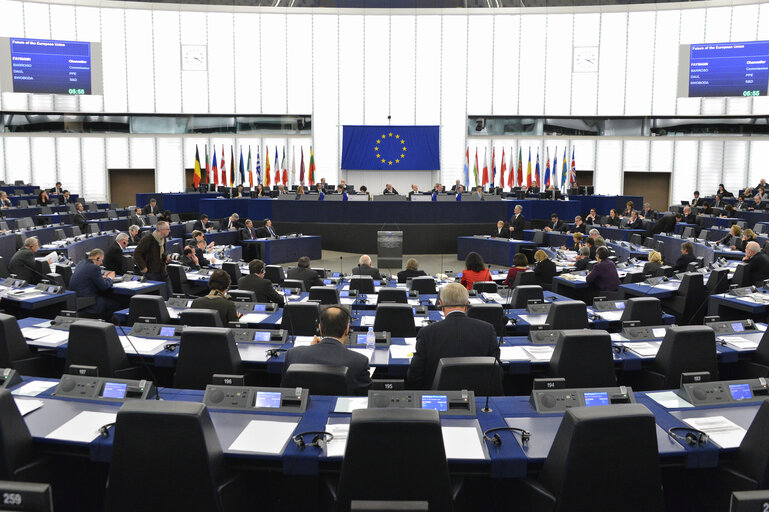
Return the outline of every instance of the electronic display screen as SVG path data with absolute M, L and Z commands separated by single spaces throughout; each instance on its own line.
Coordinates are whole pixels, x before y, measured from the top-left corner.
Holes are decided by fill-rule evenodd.
M 291 289 L 289 288 L 284 288 L 284 294 L 287 296 L 291 295 Z
M 584 392 L 585 406 L 587 407 L 609 405 L 609 400 L 607 392 Z
M 625 303 L 623 302 L 616 302 L 615 305 L 616 309 L 625 309 Z
M 421 408 L 424 409 L 431 409 L 439 411 L 447 411 L 448 408 L 447 397 L 446 395 L 422 395 Z
M 329 279 L 324 279 L 323 281 L 324 285 L 329 285 L 331 284 L 331 280 Z
M 745 383 L 746 384 L 733 384 L 729 385 L 730 392 L 731 396 L 734 400 L 744 400 L 754 398 L 749 384 Z
M 255 407 L 275 408 L 279 408 L 281 406 L 281 402 L 282 396 L 280 392 L 260 392 L 262 391 L 256 393 L 256 400 Z
M 50 286 L 47 288 L 47 292 L 50 293 L 56 293 L 57 287 L 55 286 Z
M 127 384 L 125 383 L 106 382 L 102 391 L 101 396 L 105 398 L 124 399 L 126 395 L 127 388 Z
M 343 291 L 340 291 L 340 297 L 348 298 L 349 296 L 349 291 L 345 290 L 341 290 Z
M 175 334 L 175 327 L 171 326 L 163 326 L 165 327 L 161 327 L 159 335 L 165 337 L 173 337 Z
M 141 279 L 141 277 L 136 275 L 131 277 L 131 281 L 140 281 Z
M 257 331 L 254 335 L 253 341 L 259 341 L 266 342 L 270 341 L 271 336 L 270 332 L 261 331 Z
M 374 284 L 375 286 L 379 286 L 381 285 L 381 281 L 377 280 L 374 280 Z
M 258 312 L 265 312 L 266 310 L 266 304 L 255 304 L 253 310 L 253 311 Z
M 14 287 L 21 287 L 23 282 L 20 280 L 15 280 L 13 284 Z
M 333 273 L 333 277 L 339 277 L 340 275 L 339 273 L 335 272 Z
M 734 322 L 730 324 L 734 332 L 742 332 L 745 330 L 743 324 L 740 322 Z
M 766 96 L 769 82 L 769 41 L 749 41 L 747 42 L 710 43 L 684 45 L 680 45 L 679 58 L 679 76 L 678 97 L 743 97 Z

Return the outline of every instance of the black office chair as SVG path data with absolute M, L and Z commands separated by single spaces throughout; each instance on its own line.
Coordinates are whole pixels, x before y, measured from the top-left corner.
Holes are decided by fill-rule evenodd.
M 693 226 L 689 226 L 684 228 L 682 234 L 681 233 L 681 238 L 685 239 L 689 239 L 693 237 L 694 237 L 695 232 L 695 228 Z
M 658 252 L 663 255 L 665 254 L 664 249 L 665 249 L 665 245 L 664 241 L 655 241 L 655 251 Z
M 636 246 L 641 246 L 642 244 L 642 237 L 640 233 L 636 233 L 630 236 L 630 244 Z
M 382 287 L 379 292 L 377 299 L 377 305 L 384 303 L 395 303 L 406 304 L 408 303 L 407 292 L 405 289 L 391 288 L 386 288 Z
M 231 503 L 227 498 L 243 494 L 236 490 L 240 480 L 226 468 L 218 436 L 205 405 L 200 403 L 177 401 L 158 401 L 128 400 L 118 412 L 106 496 L 106 510 L 113 512 L 132 512 L 147 508 L 147 499 L 151 500 L 153 509 L 179 512 L 193 510 L 203 510 L 217 512 L 240 509 L 243 503 Z
M 655 240 L 651 237 L 647 237 L 644 241 L 644 247 L 651 249 L 653 249 L 655 246 Z
M 297 289 L 303 292 L 307 291 L 305 288 L 305 283 L 303 280 L 295 279 L 284 279 L 280 287 L 286 288 Z
M 227 294 L 234 300 L 247 301 L 256 302 L 256 292 L 249 290 L 242 290 L 238 289 L 236 290 L 228 290 Z
M 265 268 L 265 279 L 269 280 L 274 284 L 282 284 L 285 278 L 285 274 L 283 268 L 278 265 L 267 265 Z
M 171 284 L 172 293 L 183 294 L 189 296 L 194 296 L 208 293 L 208 288 L 201 285 L 194 287 L 188 280 L 184 268 L 180 265 L 174 264 L 167 266 L 167 270 Z
M 521 309 L 526 308 L 528 301 L 537 299 L 544 300 L 543 291 L 542 287 L 537 285 L 520 285 L 522 286 L 517 286 L 513 289 L 510 301 L 510 307 L 513 309 Z M 515 277 L 517 278 L 520 273 Z
M 311 394 L 317 395 L 345 396 L 354 394 L 353 386 L 348 374 L 348 367 L 335 365 L 294 363 L 290 365 L 285 371 L 282 377 L 281 386 L 290 388 L 301 387 L 309 390 Z
M 67 286 L 68 286 L 71 279 L 72 273 L 72 266 L 68 265 L 58 264 L 58 262 L 55 266 L 55 272 L 62 276 Z
M 171 319 L 165 302 L 162 297 L 155 295 L 145 295 L 139 294 L 131 297 L 129 301 L 129 314 L 128 325 L 132 325 L 141 317 L 150 317 L 155 319 L 156 323 L 163 324 L 171 323 Z
M 465 389 L 474 391 L 476 396 L 500 396 L 504 395 L 502 383 L 503 374 L 501 366 L 494 357 L 463 357 L 441 358 L 438 364 L 431 389 L 436 390 L 461 390 Z
M 308 301 L 318 301 L 322 305 L 340 304 L 340 297 L 339 290 L 333 286 L 314 286 L 310 288 L 309 297 Z
M 1 255 L 0 257 L 0 276 L 1 278 L 5 278 L 10 277 L 10 274 L 6 260 Z
M 351 277 L 350 281 L 349 290 L 357 290 L 361 293 L 375 293 L 375 287 L 373 278 L 370 276 L 355 276 Z
M 516 288 L 520 286 L 524 286 L 537 285 L 536 275 L 533 271 L 529 270 L 530 271 L 519 272 L 517 273 L 513 283 L 513 287 Z
M 544 245 L 545 241 L 545 232 L 541 230 L 537 229 L 538 230 L 534 230 L 533 237 L 532 241 L 538 246 Z
M 221 317 L 218 310 L 197 308 L 189 308 L 181 311 L 179 315 L 179 323 L 184 326 L 195 327 L 223 327 Z
M 7 481 L 45 481 L 47 461 L 39 456 L 28 428 L 20 412 L 10 391 L 0 388 L 0 480 Z
M 731 285 L 735 285 L 738 287 L 745 287 L 750 286 L 755 284 L 751 279 L 750 273 L 748 270 L 748 263 L 740 263 L 736 265 L 733 275 L 731 279 Z
M 669 298 L 663 299 L 662 304 L 665 311 L 675 316 L 677 325 L 700 325 L 704 317 L 706 307 L 705 303 L 708 299 L 704 285 L 702 274 L 697 272 L 683 274 L 682 281 L 675 295 Z
M 54 370 L 55 358 L 40 354 L 33 354 L 29 348 L 26 342 L 15 317 L 4 313 L 0 313 L 0 368 L 14 368 L 21 374 L 26 376 L 49 377 L 58 377 Z
M 698 262 L 694 261 L 693 261 L 688 264 L 686 268 L 686 272 L 696 272 L 699 267 L 699 266 Z
M 667 329 L 658 352 L 650 369 L 643 371 L 642 380 L 642 389 L 654 390 L 663 389 L 679 389 L 681 373 L 709 371 L 711 380 L 718 380 L 718 371 L 714 331 L 710 327 L 702 326 L 674 326 Z
M 320 309 L 318 303 L 311 303 L 293 302 L 291 303 L 286 303 L 284 307 L 281 323 L 281 328 L 287 331 L 289 335 L 311 336 L 316 334 L 319 321 Z
M 243 372 L 241 359 L 231 330 L 219 327 L 189 327 L 182 331 L 179 349 L 179 355 L 174 376 L 174 387 L 186 389 L 204 389 L 212 380 L 213 374 L 241 375 Z
M 705 286 L 708 295 L 724 293 L 728 291 L 729 287 L 729 270 L 724 268 L 722 269 L 712 270 Z
M 503 306 L 499 304 L 486 303 L 488 304 L 474 304 L 469 306 L 467 313 L 468 317 L 485 321 L 491 324 L 495 329 L 497 336 L 503 336 L 508 319 L 504 314 Z
M 109 377 L 129 379 L 142 378 L 141 368 L 131 366 L 113 324 L 91 320 L 78 320 L 70 325 L 65 366 L 65 372 L 69 372 L 71 365 L 96 366 L 99 377 Z
M 664 505 L 660 473 L 655 420 L 653 414 L 644 406 L 637 404 L 619 404 L 606 407 L 580 407 L 567 409 L 537 481 L 527 480 L 532 511 L 594 511 L 662 512 Z
M 475 290 L 479 293 L 497 293 L 497 284 L 492 281 L 477 281 L 473 283 L 473 290 Z
M 231 281 L 231 288 L 236 288 L 239 280 L 242 276 L 241 275 L 239 264 L 236 262 L 222 262 L 222 269 L 229 274 Z
M 421 277 L 416 277 L 411 280 L 411 290 L 416 291 L 421 294 L 436 294 L 437 292 L 435 281 L 434 277 L 428 276 L 419 276 Z
M 351 500 L 385 500 L 389 501 L 428 500 L 430 510 L 453 511 L 453 496 L 446 458 L 439 416 L 436 410 L 411 409 L 360 409 L 353 411 L 347 443 L 336 494 L 337 510 L 349 512 Z M 377 464 L 371 463 L 373 456 Z
M 764 245 L 762 249 L 762 252 L 766 254 L 769 254 L 769 241 L 767 241 Z
M 566 387 L 571 388 L 600 387 L 612 387 L 617 385 L 613 356 L 611 338 L 608 332 L 601 330 L 581 329 L 577 330 L 564 330 L 560 332 L 555 349 L 550 361 L 549 374 L 554 377 L 563 377 L 566 381 Z
M 625 308 L 619 322 L 632 321 L 639 321 L 641 326 L 653 326 L 662 324 L 662 308 L 660 300 L 654 297 L 637 297 L 628 299 L 625 303 Z
M 559 301 L 551 303 L 545 323 L 548 323 L 550 329 L 588 329 L 588 322 L 586 304 L 581 301 L 570 300 L 568 301 Z
M 392 337 L 416 337 L 416 330 L 412 307 L 407 304 L 388 304 L 385 303 L 377 305 L 374 323 L 374 331 L 378 332 L 383 331 L 389 331 Z

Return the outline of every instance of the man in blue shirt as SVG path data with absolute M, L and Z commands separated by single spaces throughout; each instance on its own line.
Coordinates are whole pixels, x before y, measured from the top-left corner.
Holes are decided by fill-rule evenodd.
M 104 320 L 110 320 L 114 312 L 120 309 L 120 304 L 112 298 L 103 296 L 103 293 L 113 287 L 114 272 L 110 271 L 102 275 L 100 266 L 103 262 L 104 252 L 97 248 L 90 251 L 87 259 L 78 263 L 73 272 L 68 289 L 75 292 L 79 299 L 91 297 L 95 298 L 95 303 L 82 310 L 84 312 L 93 314 Z

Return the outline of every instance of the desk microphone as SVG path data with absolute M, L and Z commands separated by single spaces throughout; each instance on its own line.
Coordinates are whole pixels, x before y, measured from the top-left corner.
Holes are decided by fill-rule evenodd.
M 156 376 L 154 372 L 149 365 L 145 360 L 143 355 L 137 350 L 130 338 L 125 332 L 121 322 L 116 325 L 135 352 L 139 360 L 142 365 L 147 371 L 153 379 L 155 384 L 155 399 L 160 401 L 159 392 L 159 384 Z
M 499 361 L 499 357 L 495 355 L 494 358 L 493 370 L 490 375 L 488 387 L 486 391 L 486 398 L 485 405 L 481 412 L 485 413 L 489 413 L 494 411 L 489 406 L 491 388 L 493 384 L 494 380 L 497 376 L 497 366 L 498 362 L 501 370 L 501 362 Z M 501 356 L 501 351 L 500 347 L 502 342 L 505 325 L 503 325 L 498 340 L 498 344 L 497 348 Z M 505 318 L 504 314 L 502 318 Z

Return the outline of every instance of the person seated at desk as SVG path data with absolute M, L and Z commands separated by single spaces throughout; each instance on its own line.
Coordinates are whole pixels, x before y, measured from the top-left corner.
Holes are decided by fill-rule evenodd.
M 344 186 L 340 184 L 338 185 L 337 185 L 335 193 L 343 196 L 343 198 L 344 198 L 346 194 L 346 190 Z M 342 200 L 346 200 L 346 197 L 345 199 Z
M 116 237 L 114 241 L 107 250 L 104 256 L 103 263 L 104 268 L 117 274 L 123 274 L 124 261 L 123 254 L 123 250 L 128 246 L 129 240 L 129 236 L 125 233 L 119 233 Z
M 693 245 L 689 242 L 684 242 L 681 246 L 681 254 L 673 267 L 673 272 L 685 272 L 689 264 L 696 261 L 696 258 L 693 253 L 694 249 Z
M 161 213 L 163 214 L 158 215 L 158 222 L 163 221 L 168 222 L 170 225 L 171 221 L 171 212 L 170 210 L 166 210 Z
M 566 233 L 576 233 L 578 232 L 582 234 L 586 234 L 586 225 L 583 221 L 582 217 L 578 215 L 574 220 L 574 226 L 569 229 Z
M 515 206 L 514 210 L 514 214 L 511 218 L 509 223 L 509 227 L 511 234 L 511 238 L 517 240 L 524 240 L 525 218 L 522 212 L 523 208 L 520 204 Z
M 592 237 L 588 237 L 583 239 L 583 242 L 584 246 L 588 247 L 589 251 L 589 255 L 591 260 L 594 260 L 597 248 L 596 244 L 595 243 L 595 239 L 591 238 Z
M 275 303 L 280 307 L 284 307 L 284 297 L 277 292 L 273 287 L 273 283 L 269 280 L 264 278 L 265 272 L 265 265 L 263 261 L 259 259 L 254 259 L 248 264 L 249 274 L 240 278 L 238 282 L 238 289 L 241 290 L 253 291 L 255 293 L 257 302 L 268 302 Z
M 572 247 L 571 250 L 578 251 L 582 244 L 583 236 L 583 234 L 579 232 L 576 232 L 572 234 L 573 243 L 574 242 Z M 569 248 L 565 245 L 561 247 L 564 250 L 569 250 Z
M 757 242 L 757 237 L 754 231 L 750 229 L 745 229 L 742 234 L 742 238 L 741 242 L 740 249 L 744 248 L 750 242 Z
M 626 207 L 621 216 L 621 217 L 625 217 L 630 216 L 633 211 L 634 204 L 631 200 L 626 203 Z
M 241 229 L 246 226 L 239 220 L 240 218 L 237 213 L 232 213 L 230 217 L 227 220 L 227 230 L 236 230 Z
M 748 209 L 748 205 L 744 200 L 744 196 L 740 195 L 738 198 L 737 202 L 733 206 L 734 210 L 746 210 Z
M 556 274 L 556 266 L 554 262 L 549 259 L 547 254 L 544 250 L 540 249 L 535 252 L 534 257 L 535 261 L 537 262 L 534 269 L 535 278 L 538 284 L 544 288 L 549 289 L 552 283 L 552 279 Z
M 409 278 L 419 277 L 427 275 L 425 271 L 419 269 L 419 265 L 418 260 L 411 258 L 406 262 L 406 269 L 397 273 L 397 279 L 398 283 L 406 283 Z
M 416 195 L 420 195 L 421 193 L 419 190 L 418 185 L 416 184 L 412 184 L 411 187 L 411 191 L 409 192 L 409 196 Z
M 384 195 L 398 195 L 398 194 L 397 190 L 393 188 L 392 184 L 388 183 L 387 183 L 385 188 L 382 193 Z
M 47 191 L 48 190 L 42 189 L 38 195 L 37 200 L 37 205 L 40 206 L 47 206 L 53 203 L 52 199 L 49 196 Z
M 745 250 L 745 257 L 741 260 L 748 263 L 747 269 L 750 275 L 750 283 L 754 285 L 760 284 L 765 280 L 769 279 L 769 255 L 762 252 L 759 243 L 752 241 L 747 243 Z
M 577 257 L 575 261 L 574 269 L 577 271 L 587 270 L 589 262 L 591 261 L 590 254 L 590 248 L 587 246 L 583 246 L 579 248 Z
M 544 227 L 544 231 L 551 232 L 558 232 L 563 231 L 564 225 L 560 220 L 557 213 L 551 213 L 551 222 Z
M 456 192 L 461 184 L 460 180 L 458 178 L 455 182 L 455 184 L 451 187 L 451 191 Z
M 241 230 L 240 235 L 240 240 L 252 240 L 257 238 L 257 231 L 253 227 L 253 223 L 250 219 L 246 219 L 245 223 L 245 227 Z
M 596 252 L 596 257 L 597 263 L 586 277 L 586 281 L 591 289 L 599 291 L 617 291 L 620 284 L 620 280 L 614 262 L 608 259 L 609 255 L 609 250 L 605 247 L 600 247 Z
M 720 244 L 721 243 L 728 246 L 733 250 L 743 250 L 744 246 L 742 242 L 742 230 L 740 226 L 734 223 L 730 228 L 729 233 L 720 240 Z
M 733 218 L 735 215 L 735 210 L 733 206 L 729 204 L 727 204 L 724 208 L 724 209 L 720 216 L 722 218 Z
M 726 205 L 725 204 L 723 200 L 723 196 L 719 194 L 715 196 L 715 200 L 711 206 L 714 208 L 722 208 Z
M 585 224 L 590 225 L 598 225 L 600 224 L 600 220 L 597 214 L 597 210 L 595 208 L 591 208 L 589 213 L 585 218 L 584 220 Z
M 439 306 L 444 316 L 443 320 L 421 328 L 418 332 L 414 354 L 407 373 L 406 384 L 409 389 L 429 389 L 432 385 L 439 362 L 441 358 L 484 356 L 499 357 L 500 352 L 495 330 L 490 323 L 466 316 L 469 303 L 468 291 L 458 283 L 451 283 L 442 288 L 439 295 Z
M 206 245 L 206 240 L 202 236 L 193 238 L 195 250 L 195 255 L 197 260 L 200 267 L 209 267 L 214 261 L 213 256 L 210 260 L 205 257 L 205 253 L 213 251 L 213 245 Z
M 229 274 L 223 270 L 217 269 L 212 272 L 209 278 L 208 286 L 210 291 L 208 295 L 192 300 L 191 308 L 211 309 L 217 311 L 224 326 L 228 326 L 229 322 L 237 322 L 239 318 L 235 304 L 226 293 L 230 286 L 231 282 Z
M 49 190 L 50 194 L 61 194 L 63 193 L 63 189 L 62 184 L 61 182 L 56 182 L 55 186 Z
M 477 186 L 473 194 L 478 200 L 484 200 L 484 196 L 483 187 L 481 186 Z
M 726 190 L 723 183 L 720 183 L 718 187 L 716 194 L 716 196 L 721 198 L 728 197 L 734 197 L 734 194 Z
M 146 215 L 155 216 L 160 215 L 160 209 L 155 198 L 151 198 L 148 204 L 144 206 L 143 210 Z
M 646 202 L 643 209 L 639 215 L 642 219 L 647 220 L 655 220 L 657 216 L 657 212 L 651 208 L 650 203 Z
M 492 281 L 491 275 L 480 254 L 476 252 L 471 252 L 466 256 L 465 263 L 465 269 L 462 274 L 461 283 L 468 290 L 472 290 L 474 283 L 480 281 Z
M 321 336 L 315 336 L 310 345 L 291 348 L 286 353 L 283 368 L 283 377 L 291 364 L 322 364 L 338 366 L 346 366 L 348 370 L 348 378 L 354 393 L 358 395 L 365 395 L 371 384 L 368 357 L 349 349 L 345 346 L 350 332 L 350 313 L 344 306 L 336 305 L 329 305 L 321 308 L 318 328 Z
M 191 233 L 191 237 L 195 240 L 196 248 L 199 242 L 203 242 L 204 246 L 204 251 L 207 253 L 213 252 L 215 244 L 213 241 L 209 243 L 206 242 L 204 233 L 196 230 Z
M 368 194 L 367 187 L 364 185 L 360 187 L 359 192 L 361 194 L 366 196 L 367 197 L 369 201 L 374 200 L 369 192 Z
M 324 195 L 325 193 L 325 187 L 320 183 L 315 184 L 315 188 L 311 190 L 311 193 L 320 195 Z
M 677 213 L 674 215 L 664 215 L 658 219 L 654 225 L 646 232 L 646 237 L 655 235 L 653 234 L 670 233 L 674 233 L 676 228 L 676 223 L 682 221 L 682 213 Z
M 648 255 L 648 262 L 644 264 L 643 271 L 644 276 L 657 276 L 662 265 L 662 254 L 656 251 L 651 251 Z
M 763 200 L 761 196 L 762 195 L 756 194 L 754 197 L 754 201 L 751 205 L 749 209 L 752 210 L 764 210 L 764 206 L 762 202 Z
M 598 247 L 602 246 L 606 246 L 606 243 L 604 239 L 601 235 L 598 229 L 594 228 L 589 231 L 589 237 L 593 239 L 595 242 L 595 246 Z
M 213 223 L 210 222 L 208 215 L 202 214 L 199 220 L 195 221 L 193 225 L 193 231 L 210 232 L 213 230 Z
M 264 221 L 264 225 L 256 231 L 256 238 L 279 238 L 275 231 L 272 225 L 271 219 L 265 217 Z
M 246 197 L 246 192 L 245 194 L 244 188 L 242 184 L 241 184 L 237 186 L 237 189 L 234 189 L 232 193 L 232 198 L 242 198 Z
M 15 253 L 11 258 L 8 265 L 8 269 L 9 273 L 14 274 L 19 278 L 24 280 L 31 284 L 36 284 L 40 282 L 41 276 L 36 271 L 38 267 L 35 260 L 35 254 L 40 246 L 37 237 L 29 237 L 24 241 L 24 246 Z
M 78 202 L 76 205 L 76 211 L 73 215 L 73 225 L 77 226 L 82 230 L 80 231 L 84 231 L 87 224 L 87 219 L 85 215 L 84 208 L 82 203 Z
M 136 207 L 133 214 L 129 218 L 129 223 L 141 227 L 148 225 L 147 224 L 142 215 L 142 208 Z
M 707 201 L 703 203 L 702 209 L 700 213 L 704 215 L 712 215 L 713 211 L 712 208 L 708 202 Z
M 91 297 L 95 298 L 95 303 L 81 311 L 93 314 L 104 320 L 110 320 L 115 311 L 120 309 L 120 303 L 110 297 L 104 296 L 104 292 L 113 288 L 114 271 L 108 271 L 103 276 L 100 267 L 104 258 L 104 253 L 101 249 L 95 248 L 88 253 L 88 258 L 78 263 L 73 272 L 68 286 L 68 290 L 75 292 L 78 298 L 86 298 Z
M 351 272 L 353 276 L 354 275 L 366 275 L 370 276 L 374 279 L 377 280 L 382 278 L 382 274 L 378 268 L 372 266 L 372 262 L 371 257 L 365 254 L 360 256 L 358 266 L 353 268 Z
M 4 191 L 0 191 L 0 207 L 3 209 L 11 208 L 12 204 L 6 192 Z
M 301 256 L 297 262 L 297 266 L 287 271 L 286 276 L 287 279 L 294 279 L 303 281 L 305 286 L 305 291 L 309 291 L 312 286 L 322 286 L 324 285 L 323 281 L 315 270 L 311 270 L 311 262 L 310 258 L 306 256 Z
M 491 236 L 495 238 L 510 238 L 510 232 L 509 228 L 505 227 L 505 222 L 502 220 L 498 220 L 496 227 Z
M 760 196 L 761 200 L 765 201 L 769 200 L 769 193 L 766 192 L 766 188 L 765 187 L 761 187 L 757 189 L 756 194 L 756 195 Z
M 513 286 L 516 277 L 518 273 L 530 270 L 528 267 L 528 259 L 524 254 L 520 253 L 515 253 L 513 261 L 514 266 L 509 269 L 504 284 L 508 286 Z
M 62 194 L 59 195 L 58 200 L 59 205 L 63 205 L 72 204 L 74 203 L 74 200 L 71 198 L 70 193 L 68 190 L 64 190 Z
M 637 212 L 634 210 L 630 213 L 630 217 L 626 225 L 626 229 L 641 229 L 643 226 L 642 220 L 639 217 Z
M 299 200 L 301 196 L 305 195 L 306 193 L 304 186 L 300 185 L 296 190 L 296 195 L 295 200 Z
M 696 214 L 692 210 L 691 206 L 685 206 L 683 209 L 683 214 L 682 218 L 684 223 L 691 224 L 696 224 Z
M 142 233 L 138 225 L 133 224 L 128 227 L 128 246 L 137 246 L 142 237 Z
M 459 186 L 456 190 L 456 199 L 457 201 L 461 201 L 462 195 L 463 194 L 465 190 L 463 185 L 459 185 Z M 437 192 L 433 191 L 433 194 L 437 194 Z
M 700 194 L 698 190 L 695 190 L 693 194 L 693 198 L 689 203 L 692 207 L 701 206 L 702 202 L 702 199 L 700 198 Z
M 766 188 L 767 186 L 767 184 L 766 179 L 762 178 L 759 183 L 759 184 L 754 187 L 755 189 L 762 188 Z
M 610 212 L 609 217 L 605 225 L 607 227 L 619 227 L 620 225 L 621 220 L 618 215 L 616 209 L 611 209 Z
M 270 197 L 270 196 L 269 192 L 265 192 L 263 185 L 260 182 L 252 192 L 251 197 L 253 198 L 257 198 Z M 285 194 L 285 190 L 281 193 Z
M 197 270 L 201 269 L 198 258 L 196 256 L 196 248 L 195 243 L 193 240 L 190 245 L 184 247 L 182 256 L 179 260 L 180 264 L 193 270 Z

